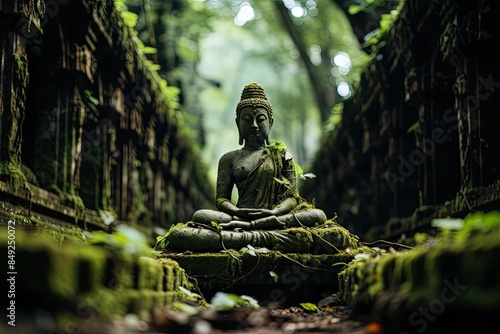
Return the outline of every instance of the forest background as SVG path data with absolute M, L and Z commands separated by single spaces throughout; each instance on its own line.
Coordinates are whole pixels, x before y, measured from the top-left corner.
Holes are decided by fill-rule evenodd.
M 201 158 L 208 165 L 210 181 L 215 184 L 217 161 L 223 153 L 238 148 L 238 133 L 235 122 L 235 108 L 240 98 L 242 88 L 251 81 L 259 82 L 264 88 L 273 107 L 275 120 L 270 137 L 284 142 L 306 174 L 308 166 L 313 160 L 323 133 L 336 130 L 342 116 L 342 102 L 350 98 L 355 94 L 360 74 L 370 59 L 369 52 L 371 42 L 380 32 L 380 12 L 387 11 L 389 6 L 381 0 L 355 1 L 311 0 L 260 0 L 256 1 L 230 0 L 117 0 L 115 5 L 122 8 L 121 12 L 125 22 L 137 32 L 136 42 L 165 80 L 180 89 L 179 108 L 194 141 L 199 146 Z M 354 31 L 352 22 L 360 19 L 364 22 Z M 398 14 L 394 10 L 389 15 Z

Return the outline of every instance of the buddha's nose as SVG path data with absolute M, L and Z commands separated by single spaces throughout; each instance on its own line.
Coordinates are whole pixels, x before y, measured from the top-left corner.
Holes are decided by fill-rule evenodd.
M 257 121 L 258 120 L 254 119 L 251 126 L 252 129 L 258 129 L 258 126 Z

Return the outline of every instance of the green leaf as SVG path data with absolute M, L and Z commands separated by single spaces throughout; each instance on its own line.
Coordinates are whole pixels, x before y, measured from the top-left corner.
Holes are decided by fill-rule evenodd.
M 133 227 L 125 225 L 120 225 L 111 233 L 100 231 L 92 232 L 89 236 L 89 243 L 101 243 L 105 245 L 113 251 L 129 253 L 138 256 L 151 256 L 151 251 L 147 236 L 142 232 Z
M 308 178 L 315 178 L 316 176 L 315 174 L 311 173 L 308 173 L 304 174 L 300 174 L 299 177 L 304 180 L 306 180 Z
M 115 9 L 119 12 L 123 11 L 127 9 L 127 7 L 124 1 L 125 0 L 114 0 L 114 5 Z
M 279 278 L 277 274 L 273 271 L 269 271 L 269 273 L 275 283 L 279 282 L 278 281 L 278 277 Z
M 420 128 L 420 124 L 417 120 L 415 123 L 410 126 L 407 130 L 407 133 L 410 133 L 416 131 Z
M 155 54 L 157 53 L 157 49 L 153 47 L 147 46 L 146 46 L 141 50 L 143 54 Z
M 287 146 L 286 146 L 285 142 L 280 141 L 273 139 L 272 138 L 270 146 L 271 145 L 277 149 L 286 151 L 287 150 Z
M 313 311 L 318 311 L 318 307 L 315 304 L 311 303 L 300 303 L 300 306 L 305 310 L 315 312 Z
M 239 296 L 235 294 L 231 293 L 217 292 L 212 299 L 210 304 L 210 308 L 216 310 L 228 310 L 236 307 L 247 306 L 254 308 L 260 307 L 257 301 L 251 297 L 245 295 Z
M 296 175 L 300 175 L 299 176 L 303 173 L 303 168 L 302 170 L 301 166 L 294 162 L 295 171 Z
M 180 290 L 185 294 L 186 294 L 188 298 L 196 300 L 200 300 L 204 298 L 200 295 L 196 293 L 194 293 L 185 288 L 181 286 L 179 286 L 179 290 Z
M 431 221 L 431 225 L 440 229 L 453 230 L 459 230 L 464 226 L 464 222 L 462 219 L 450 218 L 436 218 Z
M 251 297 L 246 295 L 241 295 L 241 297 L 246 303 L 245 307 L 246 306 L 250 307 L 254 309 L 258 309 L 260 306 L 258 302 L 258 301 Z
M 109 234 L 103 231 L 94 231 L 96 232 L 91 232 L 88 239 L 91 244 L 107 243 Z
M 255 253 L 255 248 L 249 244 L 247 246 L 248 249 L 248 253 L 253 256 L 257 256 L 256 251 Z
M 352 5 L 348 7 L 348 12 L 350 15 L 354 15 L 365 9 L 365 6 L 359 5 Z
M 190 316 L 193 316 L 198 314 L 199 313 L 197 308 L 193 306 L 182 302 L 177 301 L 172 304 L 172 308 L 175 310 L 182 312 Z
M 93 92 L 89 90 L 84 90 L 85 97 L 86 97 L 89 102 L 96 106 L 99 105 L 99 101 L 93 95 L 92 96 Z
M 169 243 L 169 234 L 168 232 L 163 236 L 160 235 L 156 237 L 156 242 L 154 248 L 156 250 L 161 250 L 166 249 Z
M 366 259 L 370 258 L 370 254 L 362 253 L 361 254 L 357 254 L 354 258 L 354 260 Z
M 132 12 L 126 11 L 122 11 L 121 13 L 122 19 L 123 17 L 124 24 L 131 28 L 134 28 L 137 23 L 138 19 L 138 15 Z

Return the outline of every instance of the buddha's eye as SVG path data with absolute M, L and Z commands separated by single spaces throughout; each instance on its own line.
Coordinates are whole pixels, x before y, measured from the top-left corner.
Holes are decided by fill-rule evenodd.
M 243 121 L 250 122 L 254 119 L 253 118 L 251 115 L 245 114 L 247 115 L 243 115 L 242 118 Z
M 264 115 L 258 115 L 257 118 L 257 122 L 263 122 L 267 120 L 267 117 Z

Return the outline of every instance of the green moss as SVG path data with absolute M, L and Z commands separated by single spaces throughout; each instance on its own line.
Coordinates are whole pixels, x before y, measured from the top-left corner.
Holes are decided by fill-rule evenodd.
M 485 232 L 475 234 L 466 240 L 449 238 L 441 239 L 438 234 L 436 245 L 430 248 L 426 246 L 419 246 L 407 251 L 395 253 L 377 253 L 367 258 L 355 260 L 339 273 L 340 289 L 339 295 L 349 305 L 361 305 L 374 310 L 388 301 L 382 296 L 397 295 L 397 302 L 400 307 L 390 310 L 389 318 L 398 318 L 397 314 L 409 314 L 422 305 L 428 305 L 434 300 L 441 300 L 443 291 L 448 291 L 450 284 L 458 284 L 460 288 L 454 289 L 461 295 L 451 304 L 447 304 L 445 308 L 485 310 L 500 302 L 499 295 L 490 292 L 500 290 L 497 278 L 499 272 L 495 268 L 500 249 L 500 230 L 496 228 L 490 229 L 486 228 Z M 485 228 L 489 219 L 492 226 L 498 224 L 498 213 L 493 212 L 488 214 L 474 214 L 482 223 L 480 228 Z M 489 298 L 481 299 L 488 294 L 489 290 Z
M 0 162 L 0 178 L 5 180 L 13 186 L 14 190 L 19 189 L 27 184 L 27 180 L 25 176 L 20 167 L 19 163 L 11 160 L 4 162 Z
M 2 115 L 2 126 L 6 129 L 2 133 L 2 138 L 0 138 L 0 144 L 2 148 L 0 159 L 0 178 L 6 180 L 17 190 L 26 184 L 26 178 L 22 171 L 21 160 L 22 125 L 24 117 L 26 98 L 26 91 L 28 84 L 29 75 L 28 70 L 28 61 L 26 55 L 17 51 L 13 56 L 14 60 L 14 66 L 13 89 L 11 96 L 10 107 L 10 112 L 7 112 Z

